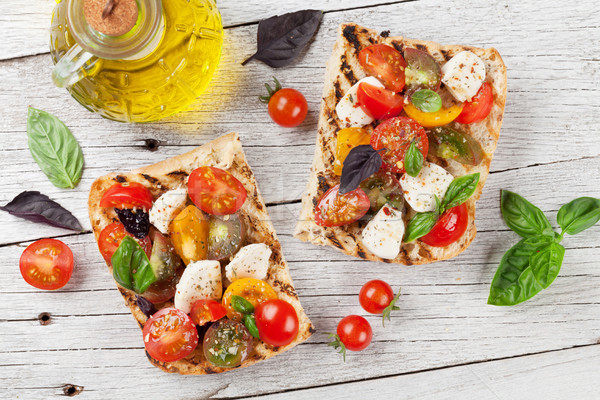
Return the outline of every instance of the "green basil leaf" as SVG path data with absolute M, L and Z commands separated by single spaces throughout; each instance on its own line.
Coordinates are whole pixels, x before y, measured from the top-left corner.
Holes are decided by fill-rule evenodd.
M 545 289 L 548 288 L 557 276 L 561 268 L 562 262 L 564 257 L 565 249 L 562 245 L 553 241 L 539 249 L 530 256 L 530 264 L 534 275 L 539 284 Z
M 251 335 L 256 338 L 259 338 L 259 332 L 257 327 L 255 318 L 253 314 L 245 314 L 243 320 L 244 324 L 248 330 Z
M 113 268 L 113 276 L 118 284 L 139 294 L 145 292 L 150 285 L 156 282 L 157 278 L 152 269 L 146 253 L 142 248 L 134 239 L 129 236 L 125 236 L 121 242 L 118 248 L 112 256 L 111 261 Z
M 83 166 L 83 155 L 80 146 L 68 128 L 56 117 L 44 111 L 29 107 L 28 113 L 27 128 L 29 149 L 34 159 L 51 183 L 60 188 L 73 188 L 77 185 L 81 178 Z
M 234 310 L 241 313 L 246 314 L 250 314 L 254 312 L 254 308 L 253 304 L 241 296 L 233 295 L 231 300 L 231 304 Z
M 422 89 L 415 92 L 411 97 L 411 102 L 419 109 L 424 112 L 430 113 L 439 111 L 442 106 L 442 101 L 440 95 L 434 91 L 429 89 Z
M 415 141 L 413 140 L 410 145 L 406 153 L 404 162 L 406 171 L 410 176 L 415 177 L 419 174 L 423 166 L 424 159 L 423 155 L 416 145 Z
M 502 190 L 501 195 L 501 207 L 502 215 L 508 227 L 524 238 L 532 237 L 538 235 L 555 236 L 550 223 L 542 211 L 521 196 L 515 193 L 506 190 Z
M 536 236 L 523 239 L 506 252 L 501 261 L 491 284 L 488 304 L 501 306 L 516 305 L 531 298 L 541 291 L 543 287 L 536 279 L 530 261 L 532 257 L 535 253 L 551 243 L 553 238 L 546 236 Z
M 562 206 L 559 211 L 557 216 L 557 220 L 563 231 L 571 235 L 577 234 L 594 225 L 600 220 L 600 199 L 588 197 L 581 197 L 570 202 Z
M 458 177 L 453 180 L 446 191 L 442 205 L 442 209 L 445 210 L 455 207 L 465 202 L 472 196 L 476 189 L 480 178 L 480 173 L 476 173 Z
M 428 234 L 438 221 L 439 216 L 437 211 L 431 212 L 419 213 L 415 214 L 408 224 L 405 235 L 404 242 L 410 242 Z

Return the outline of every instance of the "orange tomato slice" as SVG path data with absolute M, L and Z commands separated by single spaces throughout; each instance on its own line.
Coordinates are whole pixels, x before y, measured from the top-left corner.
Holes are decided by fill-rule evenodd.
M 206 259 L 208 250 L 209 221 L 202 212 L 196 206 L 190 205 L 178 214 L 169 225 L 169 230 L 173 246 L 178 255 L 182 258 L 183 262 L 187 265 L 191 262 Z
M 422 126 L 428 128 L 446 125 L 456 119 L 461 113 L 463 109 L 463 104 L 453 106 L 446 108 L 442 108 L 436 112 L 423 112 L 411 103 L 404 105 L 404 110 L 408 117 L 414 120 Z
M 343 163 L 352 148 L 357 146 L 370 144 L 370 134 L 366 129 L 360 128 L 346 128 L 338 131 L 336 150 L 336 159 L 334 163 L 334 173 L 340 177 L 342 173 Z

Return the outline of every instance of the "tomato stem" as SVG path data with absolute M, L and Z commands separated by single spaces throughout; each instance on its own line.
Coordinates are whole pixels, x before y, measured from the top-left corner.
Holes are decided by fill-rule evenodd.
M 259 100 L 264 103 L 269 103 L 270 100 L 273 95 L 277 92 L 282 89 L 282 86 L 276 77 L 272 76 L 275 83 L 275 87 L 274 89 L 267 83 L 264 84 L 265 87 L 268 93 L 268 95 L 264 96 L 259 96 Z
M 401 293 L 401 292 L 400 288 L 398 292 L 396 295 L 392 300 L 388 306 L 383 310 L 382 317 L 382 326 L 385 327 L 385 320 L 391 321 L 391 312 L 399 309 L 401 308 L 395 305 Z
M 337 350 L 337 352 L 343 355 L 343 360 L 345 363 L 346 359 L 346 348 L 345 346 L 338 335 L 334 333 L 326 333 L 328 334 L 328 338 L 333 339 L 332 341 L 328 343 L 328 346 L 330 346 Z

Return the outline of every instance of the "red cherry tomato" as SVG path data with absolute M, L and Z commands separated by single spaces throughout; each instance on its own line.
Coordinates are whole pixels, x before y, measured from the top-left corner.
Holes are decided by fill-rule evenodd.
M 149 258 L 151 254 L 152 244 L 150 238 L 147 236 L 142 239 L 138 239 L 126 231 L 123 224 L 116 222 L 110 224 L 103 229 L 99 235 L 98 242 L 99 249 L 106 262 L 110 264 L 112 256 L 119 246 L 124 236 L 129 236 L 134 238 L 144 250 Z
M 100 207 L 113 207 L 123 209 L 128 209 L 141 208 L 145 210 L 150 210 L 153 203 L 153 199 L 151 193 L 146 187 L 139 183 L 133 182 L 126 183 L 117 183 L 110 187 L 104 194 L 100 201 Z
M 209 214 L 216 215 L 224 215 L 233 214 L 241 208 L 245 201 L 247 196 L 247 192 L 242 183 L 230 173 L 219 168 L 206 166 L 198 168 L 191 173 L 188 180 L 188 194 L 195 205 L 203 211 Z
M 432 230 L 426 235 L 419 239 L 430 246 L 438 247 L 442 247 L 450 245 L 460 239 L 465 232 L 467 228 L 469 220 L 468 210 L 467 205 L 463 203 L 444 212 Z
M 358 104 L 365 113 L 376 120 L 380 120 L 397 116 L 402 112 L 404 104 L 404 97 L 384 88 L 378 87 L 364 82 L 359 84 L 357 95 Z
M 376 150 L 387 148 L 382 154 L 383 161 L 387 163 L 392 171 L 396 173 L 402 173 L 406 172 L 404 164 L 405 154 L 413 140 L 417 147 L 426 159 L 429 148 L 428 138 L 424 129 L 415 121 L 407 117 L 395 117 L 384 121 L 376 127 L 371 136 L 371 146 Z
M 215 300 L 211 299 L 202 299 L 196 301 L 192 306 L 190 313 L 190 317 L 194 323 L 200 326 L 204 325 L 209 322 L 213 322 L 218 320 L 224 317 L 227 313 L 227 311 L 223 305 L 219 302 Z
M 307 102 L 304 96 L 297 90 L 289 88 L 283 88 L 274 93 L 270 99 L 268 105 L 268 112 L 273 121 L 279 125 L 285 127 L 295 127 L 301 124 L 304 120 L 307 114 L 308 108 Z
M 368 321 L 363 317 L 356 315 L 351 315 L 342 319 L 337 326 L 337 334 L 340 340 L 344 345 L 346 349 L 353 351 L 360 351 L 366 348 L 371 343 L 372 337 L 372 329 Z
M 54 290 L 63 287 L 69 280 L 72 274 L 74 261 L 72 252 L 67 245 L 58 240 L 52 239 L 41 239 L 29 245 L 21 255 L 19 264 L 21 273 L 25 281 L 32 286 L 45 290 Z
M 198 343 L 198 333 L 195 325 L 187 314 L 180 310 L 175 308 L 165 308 L 160 310 L 149 318 L 145 324 L 143 330 L 143 338 L 146 350 L 150 356 L 159 361 L 166 362 L 170 362 L 178 360 L 187 356 L 194 351 Z
M 361 289 L 359 293 L 359 302 L 364 310 L 372 314 L 379 314 L 383 313 L 384 309 L 389 306 L 394 298 L 393 290 L 389 284 L 381 280 L 370 280 Z
M 394 92 L 401 92 L 405 85 L 405 69 L 407 64 L 401 53 L 392 47 L 384 44 L 376 44 L 368 47 L 360 51 L 359 56 L 359 62 L 367 74 L 375 77 L 381 81 L 386 88 Z
M 471 101 L 465 102 L 462 112 L 454 121 L 465 124 L 480 122 L 484 120 L 489 114 L 493 105 L 493 93 L 490 83 L 484 82 L 478 92 L 472 99 Z
M 255 309 L 255 317 L 260 339 L 273 346 L 284 346 L 289 344 L 296 338 L 299 328 L 299 322 L 297 314 L 294 308 L 288 302 L 278 299 L 273 299 L 260 303 Z
M 339 184 L 327 191 L 322 197 L 315 208 L 315 222 L 321 226 L 340 226 L 349 224 L 363 217 L 370 208 L 370 201 L 363 189 L 359 188 L 342 195 L 339 194 Z

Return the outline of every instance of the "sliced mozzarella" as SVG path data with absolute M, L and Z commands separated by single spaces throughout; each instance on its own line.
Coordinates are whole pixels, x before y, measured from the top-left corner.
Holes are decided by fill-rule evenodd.
M 486 70 L 484 62 L 476 55 L 469 51 L 462 51 L 450 59 L 442 68 L 442 81 L 454 97 L 461 102 L 468 101 L 478 92 L 486 76 Z
M 220 262 L 213 260 L 200 260 L 189 264 L 185 269 L 177 286 L 174 298 L 174 306 L 186 313 L 189 313 L 194 302 L 200 299 L 212 299 L 220 301 L 222 294 L 222 283 Z
M 255 278 L 261 280 L 266 278 L 269 266 L 269 261 L 272 251 L 266 244 L 260 243 L 246 245 L 238 251 L 231 261 L 225 268 L 227 279 L 231 282 L 243 278 Z
M 182 188 L 168 191 L 159 197 L 154 203 L 149 213 L 150 223 L 158 229 L 162 234 L 168 234 L 168 226 L 178 212 L 184 208 L 187 198 L 187 189 Z
M 348 127 L 361 127 L 371 123 L 375 120 L 368 115 L 367 115 L 357 103 L 357 93 L 359 84 L 365 82 L 377 87 L 385 87 L 376 77 L 366 77 L 357 82 L 354 86 L 351 87 L 338 103 L 336 107 L 336 113 L 343 126 Z
M 402 175 L 400 181 L 404 194 L 405 199 L 413 209 L 418 212 L 434 211 L 436 204 L 434 196 L 435 194 L 441 201 L 454 177 L 443 168 L 435 164 L 425 162 L 419 174 L 415 178 L 406 173 Z
M 402 217 L 402 212 L 392 207 L 388 204 L 385 204 L 367 225 L 362 232 L 362 243 L 373 254 L 381 258 L 388 259 L 394 259 L 398 256 L 405 230 L 405 226 Z

